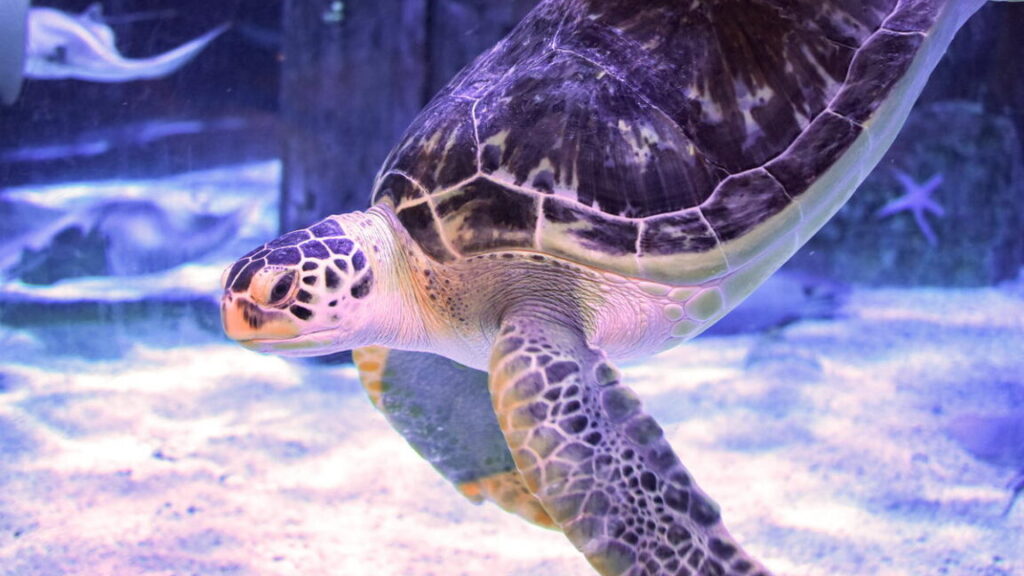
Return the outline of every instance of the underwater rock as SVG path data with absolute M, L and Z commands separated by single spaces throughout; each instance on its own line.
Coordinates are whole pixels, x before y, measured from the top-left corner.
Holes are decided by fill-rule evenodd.
M 972 456 L 995 466 L 1014 470 L 1018 473 L 1010 482 L 1008 487 L 1013 494 L 1004 511 L 1008 513 L 1024 490 L 1024 410 L 1002 414 L 962 414 L 952 419 L 947 426 L 947 434 Z
M 944 101 L 916 108 L 886 157 L 832 221 L 820 231 L 794 259 L 789 266 L 846 281 L 882 285 L 989 286 L 1017 275 L 1024 253 L 1024 166 L 1020 138 L 1011 118 L 987 112 L 978 104 L 959 101 Z M 934 246 L 921 228 L 913 210 L 901 211 L 881 219 L 877 212 L 911 192 L 899 177 L 901 173 L 923 186 L 938 173 L 943 176 L 942 184 L 931 192 L 929 200 L 944 209 L 944 217 L 929 217 L 934 234 Z
M 981 414 L 971 413 L 959 415 L 951 419 L 946 431 L 958 444 L 975 457 L 992 465 L 1003 467 L 1024 469 L 1024 409 L 1019 411 L 1001 414 Z
M 5 254 L 9 254 L 12 247 L 10 243 L 58 220 L 65 215 L 63 211 L 33 203 L 4 197 L 0 197 L 0 246 Z
M 126 276 L 150 273 L 172 268 L 204 255 L 217 248 L 237 233 L 242 221 L 241 211 L 222 215 L 172 211 L 157 203 L 143 200 L 116 200 L 96 203 L 79 212 L 72 213 L 4 247 L 7 260 L 0 262 L 0 269 L 5 277 L 17 279 L 30 284 L 52 284 L 62 279 L 85 276 Z
M 839 283 L 810 274 L 784 270 L 770 277 L 737 307 L 709 328 L 704 334 L 720 336 L 754 332 L 763 332 L 782 327 L 804 319 L 834 319 L 849 295 L 849 288 Z

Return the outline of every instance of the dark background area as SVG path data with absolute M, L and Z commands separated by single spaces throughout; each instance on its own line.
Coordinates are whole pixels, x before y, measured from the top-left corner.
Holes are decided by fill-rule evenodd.
M 280 22 L 280 4 L 258 0 L 188 0 L 160 1 L 105 0 L 102 4 L 104 14 L 116 35 L 118 47 L 126 57 L 146 57 L 169 50 L 200 35 L 223 22 L 232 22 L 232 28 L 180 71 L 160 80 L 107 84 L 71 80 L 43 81 L 25 80 L 19 100 L 11 107 L 0 107 L 0 185 L 6 186 L 43 181 L 145 176 L 280 154 L 275 138 L 240 138 L 237 130 L 198 138 L 193 135 L 139 141 L 142 124 L 235 117 L 246 121 L 246 132 L 273 133 L 273 118 L 278 106 Z M 55 146 L 69 146 L 65 157 L 31 160 L 12 158 L 14 152 Z M 86 9 L 90 1 L 71 1 L 44 4 L 76 14 Z M 89 153 L 102 140 L 113 145 L 107 153 Z M 250 38 L 247 30 L 265 32 L 265 42 Z
M 1007 116 L 1016 127 L 1018 134 L 1024 134 L 1024 12 L 1021 5 L 1005 2 L 990 2 L 964 26 L 958 34 L 921 95 L 919 104 L 953 100 L 979 102 L 987 113 Z
M 331 212 L 366 206 L 374 173 L 413 116 L 459 69 L 509 31 L 534 4 L 534 0 L 387 0 L 342 2 L 338 21 L 333 0 L 305 0 L 292 3 L 262 0 L 105 0 L 102 4 L 105 19 L 116 34 L 118 47 L 127 58 L 152 56 L 182 44 L 227 21 L 232 27 L 177 73 L 163 79 L 102 85 L 72 80 L 46 81 L 26 80 L 16 105 L 0 108 L 0 188 L 41 182 L 150 176 L 243 161 L 286 156 L 290 164 L 286 170 L 295 199 L 282 204 L 297 226 Z M 203 132 L 152 137 L 153 132 L 174 132 L 172 123 L 204 121 Z M 35 3 L 78 14 L 93 3 L 88 0 Z
M 327 0 L 285 2 L 283 13 L 284 45 L 280 115 L 284 145 L 284 168 L 281 213 L 282 230 L 303 226 L 328 214 L 366 207 L 372 180 L 389 151 L 417 113 L 456 72 L 510 31 L 536 0 L 378 0 L 374 2 L 338 2 Z

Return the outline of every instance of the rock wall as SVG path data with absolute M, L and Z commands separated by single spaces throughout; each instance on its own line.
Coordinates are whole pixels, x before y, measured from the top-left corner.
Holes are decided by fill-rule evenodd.
M 801 251 L 788 266 L 845 281 L 879 285 L 980 286 L 1016 277 L 1024 261 L 1024 168 L 1020 138 L 1011 117 L 985 111 L 979 102 L 947 101 L 918 105 L 886 157 L 843 209 Z M 889 203 L 911 192 L 899 176 L 901 172 L 922 187 L 936 175 L 942 178 L 929 197 L 943 213 L 924 210 L 925 226 L 920 225 L 911 209 L 884 215 L 880 211 Z M 928 227 L 933 231 L 934 241 L 930 241 Z

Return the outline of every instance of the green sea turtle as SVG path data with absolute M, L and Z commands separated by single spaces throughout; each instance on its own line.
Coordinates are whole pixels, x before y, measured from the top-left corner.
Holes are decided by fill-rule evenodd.
M 247 254 L 225 272 L 222 311 L 225 332 L 251 349 L 301 357 L 355 348 L 356 363 L 375 404 L 419 452 L 471 499 L 489 499 L 530 520 L 562 531 L 602 575 L 767 574 L 729 535 L 715 507 L 677 458 L 658 424 L 646 414 L 612 363 L 653 354 L 695 336 L 729 311 L 795 252 L 849 197 L 889 147 L 929 75 L 959 28 L 984 0 L 549 0 L 540 3 L 506 38 L 462 71 L 421 113 L 380 170 L 368 211 L 331 216 L 307 228 L 289 233 Z

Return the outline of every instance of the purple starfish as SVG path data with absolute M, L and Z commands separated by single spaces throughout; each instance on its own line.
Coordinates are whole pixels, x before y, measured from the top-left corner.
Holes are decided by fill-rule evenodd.
M 907 174 L 897 169 L 893 169 L 893 173 L 904 189 L 904 195 L 889 202 L 876 212 L 876 218 L 887 217 L 900 212 L 907 211 L 912 212 L 918 227 L 929 243 L 933 246 L 937 244 L 937 238 L 925 216 L 926 211 L 942 218 L 945 214 L 943 207 L 930 196 L 942 183 L 944 178 L 941 173 L 935 175 L 924 184 L 920 184 Z

